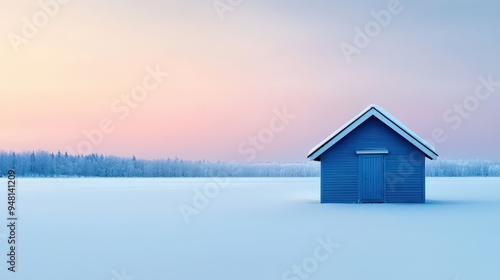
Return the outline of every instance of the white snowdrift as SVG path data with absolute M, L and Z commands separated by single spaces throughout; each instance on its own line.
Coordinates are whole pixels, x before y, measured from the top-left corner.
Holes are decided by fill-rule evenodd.
M 0 264 L 0 279 L 102 280 L 123 279 L 147 280 L 162 279 L 239 279 L 317 279 L 403 279 L 407 280 L 436 279 L 494 279 L 500 275 L 500 178 L 437 178 L 427 179 L 427 204 L 387 204 L 383 205 L 319 204 L 319 178 L 300 179 L 231 179 L 225 188 L 217 188 L 217 183 L 210 179 L 26 179 L 20 178 L 18 200 L 18 272 L 14 274 L 7 271 L 7 263 Z M 179 205 L 193 206 L 194 188 L 200 194 L 208 183 L 212 183 L 209 204 L 186 223 L 179 211 Z M 0 231 L 2 259 L 6 260 L 6 226 L 1 226 Z M 6 186 L 0 190 L 0 207 L 6 210 Z M 325 242 L 336 243 L 330 249 L 323 246 Z M 5 211 L 1 210 L 1 221 L 6 223 Z M 7 186 L 6 180 L 1 180 L 0 185 Z

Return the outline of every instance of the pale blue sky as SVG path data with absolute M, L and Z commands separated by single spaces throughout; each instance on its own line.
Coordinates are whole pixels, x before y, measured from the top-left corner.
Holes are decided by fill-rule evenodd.
M 0 92 L 4 103 L 17 104 L 3 110 L 11 119 L 0 121 L 0 147 L 6 150 L 25 150 L 42 149 L 52 151 L 74 149 L 86 139 L 82 131 L 95 129 L 103 118 L 110 118 L 117 128 L 92 147 L 92 152 L 150 158 L 179 156 L 186 159 L 245 160 L 249 154 L 242 155 L 241 150 L 249 151 L 249 137 L 258 136 L 276 116 L 275 111 L 285 108 L 296 116 L 261 149 L 255 149 L 255 161 L 304 161 L 308 150 L 370 104 L 375 103 L 385 108 L 421 136 L 432 141 L 433 132 L 439 134 L 442 143 L 434 143 L 442 158 L 481 158 L 500 159 L 500 133 L 494 121 L 500 118 L 500 86 L 495 85 L 492 92 L 479 91 L 487 98 L 474 100 L 474 93 L 479 84 L 478 76 L 500 82 L 500 16 L 500 4 L 495 1 L 402 1 L 398 4 L 392 1 L 243 1 L 220 19 L 211 1 L 117 1 L 69 1 L 28 43 L 19 45 L 17 55 L 9 39 L 9 33 L 21 34 L 23 17 L 30 18 L 41 9 L 36 1 L 4 1 L 0 5 L 0 14 L 5 23 L 0 28 L 4 40 L 0 41 Z M 124 120 L 118 118 L 109 106 L 137 85 L 147 73 L 145 68 L 159 66 L 172 74 Z M 356 27 L 362 29 L 375 22 L 372 13 L 388 9 L 388 5 L 397 5 L 399 10 L 358 53 L 352 54 L 348 63 L 339 45 L 343 43 L 355 46 Z M 460 113 L 454 106 L 465 100 L 473 110 Z

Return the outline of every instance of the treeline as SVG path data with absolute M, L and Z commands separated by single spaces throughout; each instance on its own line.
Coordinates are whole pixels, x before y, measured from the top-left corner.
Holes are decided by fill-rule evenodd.
M 136 157 L 128 158 L 93 154 L 89 155 L 70 155 L 66 153 L 51 153 L 43 151 L 19 153 L 0 151 L 0 172 L 3 177 L 9 169 L 15 169 L 18 176 L 29 177 L 318 177 L 320 173 L 320 165 L 316 162 L 290 163 L 240 163 L 234 162 L 230 163 L 203 161 L 188 161 L 177 158 L 171 159 L 149 160 L 137 159 Z M 440 159 L 436 161 L 427 161 L 426 175 L 430 177 L 467 177 L 474 176 L 485 177 L 500 176 L 500 162 L 484 160 L 446 160 Z
M 256 164 L 244 163 L 232 163 L 201 161 L 189 161 L 176 158 L 172 159 L 150 160 L 137 159 L 136 157 L 128 158 L 93 154 L 89 155 L 70 155 L 66 153 L 51 153 L 43 151 L 19 153 L 0 151 L 0 169 L 4 177 L 8 169 L 15 169 L 17 176 L 32 177 L 312 177 L 319 176 L 319 165 L 315 162 L 293 163 L 260 163 Z
M 427 161 L 426 170 L 426 176 L 431 177 L 496 177 L 500 176 L 500 161 L 478 160 L 447 160 L 439 159 L 435 161 Z

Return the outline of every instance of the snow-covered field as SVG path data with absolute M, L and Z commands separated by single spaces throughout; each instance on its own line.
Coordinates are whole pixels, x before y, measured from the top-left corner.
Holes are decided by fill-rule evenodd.
M 7 182 L 4 177 L 0 182 L 0 246 L 1 250 L 0 279 L 100 280 L 211 279 L 217 280 L 318 279 L 378 279 L 431 280 L 500 279 L 500 178 L 429 178 L 427 182 L 427 204 L 390 204 L 368 205 L 342 204 L 319 204 L 319 178 L 265 178 L 251 179 L 231 178 L 228 182 L 203 179 L 18 179 L 17 273 L 7 271 L 6 217 L 7 203 L 6 192 Z M 202 199 L 203 190 L 208 192 L 210 198 Z M 186 210 L 184 218 L 179 208 Z

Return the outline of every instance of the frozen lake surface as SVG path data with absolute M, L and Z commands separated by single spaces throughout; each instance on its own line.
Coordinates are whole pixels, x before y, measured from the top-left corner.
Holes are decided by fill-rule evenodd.
M 1 250 L 0 279 L 102 280 L 209 279 L 219 280 L 316 279 L 380 279 L 431 280 L 500 279 L 500 178 L 427 178 L 427 204 L 319 204 L 319 178 L 271 178 L 187 179 L 18 179 L 17 273 L 7 271 L 7 181 L 3 177 L 0 181 L 0 246 Z M 210 196 L 204 200 L 204 190 Z

